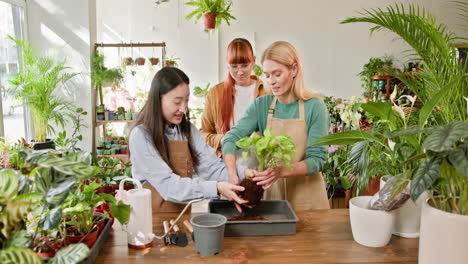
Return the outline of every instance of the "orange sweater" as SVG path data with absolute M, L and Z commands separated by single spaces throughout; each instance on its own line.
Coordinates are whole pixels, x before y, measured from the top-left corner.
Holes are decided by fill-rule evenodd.
M 216 153 L 220 158 L 222 154 L 221 147 L 221 141 L 224 135 L 222 132 L 222 128 L 221 101 L 223 97 L 224 91 L 224 82 L 221 82 L 210 89 L 206 98 L 204 111 L 202 115 L 201 124 L 201 134 L 205 137 L 207 144 L 217 151 Z M 267 94 L 263 86 L 263 82 L 256 76 L 251 76 L 252 79 L 256 80 L 255 94 L 255 98 Z M 233 98 L 233 102 L 235 103 L 235 98 Z

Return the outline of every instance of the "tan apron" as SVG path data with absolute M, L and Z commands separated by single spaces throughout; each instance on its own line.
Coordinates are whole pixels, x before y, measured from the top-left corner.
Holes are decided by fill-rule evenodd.
M 193 170 L 192 163 L 192 159 L 189 148 L 187 140 L 178 141 L 177 139 L 168 141 L 170 157 L 169 158 L 170 163 L 175 173 L 181 177 L 192 177 Z M 185 204 L 181 204 L 165 201 L 154 187 L 147 181 L 143 186 L 146 188 L 151 190 L 152 196 L 152 208 L 153 212 L 180 212 L 185 206 Z
M 281 178 L 274 183 L 271 188 L 265 191 L 263 198 L 267 200 L 288 200 L 294 210 L 329 209 L 329 203 L 327 197 L 325 183 L 320 171 L 317 174 L 297 177 Z M 274 118 L 273 115 L 277 99 L 275 98 L 270 106 L 267 121 L 267 128 L 270 128 L 274 134 L 286 134 L 291 136 L 296 147 L 296 153 L 292 163 L 303 161 L 308 143 L 307 127 L 304 116 L 304 102 L 299 99 L 299 119 L 286 119 Z

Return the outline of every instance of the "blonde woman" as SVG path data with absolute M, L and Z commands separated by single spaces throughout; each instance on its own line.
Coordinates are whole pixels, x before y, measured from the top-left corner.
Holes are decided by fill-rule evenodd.
M 296 155 L 292 161 L 293 170 L 283 167 L 269 169 L 263 172 L 257 172 L 253 179 L 265 189 L 264 199 L 273 200 L 288 200 L 295 210 L 328 209 L 329 205 L 326 193 L 325 184 L 321 173 L 326 156 L 326 148 L 322 146 L 312 146 L 315 141 L 328 133 L 329 124 L 328 113 L 325 105 L 318 94 L 306 90 L 304 84 L 303 67 L 297 51 L 290 43 L 283 41 L 277 41 L 270 45 L 264 52 L 261 59 L 264 72 L 265 84 L 270 94 L 256 99 L 254 103 L 249 107 L 243 117 L 225 136 L 222 149 L 231 183 L 238 175 L 235 155 L 237 148 L 235 144 L 239 139 L 249 135 L 254 131 L 263 132 L 266 128 L 270 128 L 274 134 L 285 133 L 292 137 L 296 146 Z

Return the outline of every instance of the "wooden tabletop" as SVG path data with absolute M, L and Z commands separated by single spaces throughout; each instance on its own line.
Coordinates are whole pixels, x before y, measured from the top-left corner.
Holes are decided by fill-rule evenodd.
M 223 252 L 215 256 L 203 257 L 196 252 L 193 242 L 189 239 L 189 243 L 187 247 L 165 246 L 163 240 L 156 240 L 152 248 L 140 250 L 131 249 L 127 248 L 126 235 L 116 223 L 111 232 L 109 239 L 105 244 L 95 262 L 96 263 L 203 263 L 315 263 L 325 264 L 330 263 L 346 263 L 350 264 L 367 263 L 385 263 L 389 264 L 404 263 L 417 263 L 418 257 L 418 247 L 419 239 L 409 239 L 393 236 L 389 244 L 381 248 L 371 248 L 360 245 L 353 240 L 350 224 L 348 209 L 331 209 L 296 212 L 299 219 L 296 234 L 287 236 L 260 236 L 224 237 Z M 162 221 L 176 217 L 176 213 L 159 213 L 153 215 L 153 231 L 158 235 L 163 233 Z M 181 221 L 179 227 L 189 235 Z M 189 214 L 181 219 L 189 219 Z

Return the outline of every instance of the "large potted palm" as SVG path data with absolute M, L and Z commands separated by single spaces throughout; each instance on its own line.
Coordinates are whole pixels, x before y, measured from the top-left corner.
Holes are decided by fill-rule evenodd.
M 202 17 L 204 22 L 205 31 L 217 29 L 221 24 L 224 20 L 226 24 L 230 25 L 230 20 L 234 20 L 236 19 L 231 13 L 232 0 L 192 0 L 184 4 L 196 7 L 196 9 L 189 13 L 186 17 L 187 21 L 188 20 L 195 17 L 195 24 Z
M 421 219 L 419 258 L 420 263 L 466 263 L 468 252 L 465 247 L 468 242 L 468 237 L 463 230 L 468 230 L 468 167 L 467 121 L 468 111 L 466 96 L 468 92 L 468 78 L 465 71 L 467 66 L 458 61 L 454 44 L 459 39 L 442 24 L 438 24 L 435 17 L 424 9 L 411 4 L 407 6 L 397 4 L 386 8 L 364 10 L 360 16 L 346 19 L 342 23 L 364 22 L 373 24 L 371 31 L 387 30 L 395 33 L 410 45 L 423 62 L 425 67 L 410 76 L 396 72 L 392 74 L 409 86 L 423 104 L 418 116 L 417 124 L 409 129 L 393 133 L 394 140 L 412 136 L 418 139 L 419 153 L 407 160 L 400 160 L 401 164 L 412 163 L 414 167 L 410 177 L 411 185 L 411 198 L 415 200 L 426 191 L 430 191 L 430 199 L 424 204 Z M 454 2 L 454 6 L 458 9 L 466 24 L 468 21 L 468 2 Z
M 55 133 L 52 123 L 63 127 L 66 122 L 66 113 L 70 112 L 71 108 L 71 104 L 57 93 L 61 88 L 65 87 L 72 78 L 79 74 L 70 72 L 64 61 L 58 61 L 52 57 L 40 56 L 35 56 L 30 44 L 26 41 L 9 36 L 22 51 L 22 69 L 12 77 L 9 82 L 10 86 L 8 90 L 16 98 L 24 102 L 30 111 L 32 115 L 31 119 L 33 123 L 35 149 L 54 148 L 54 143 L 47 138 L 47 133 Z

